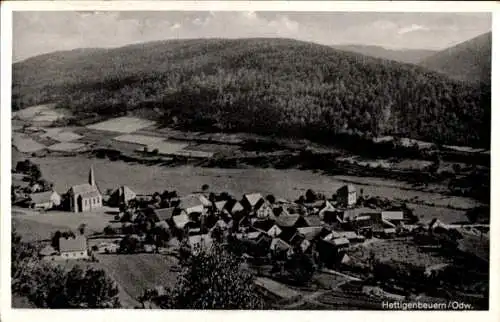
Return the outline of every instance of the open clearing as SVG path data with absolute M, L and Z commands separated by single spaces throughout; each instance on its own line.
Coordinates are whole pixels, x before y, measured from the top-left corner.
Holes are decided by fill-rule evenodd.
M 424 192 L 411 189 L 410 185 L 393 180 L 344 176 L 329 176 L 302 170 L 292 169 L 283 170 L 277 169 L 233 169 L 207 168 L 190 166 L 168 167 L 131 164 L 121 161 L 112 162 L 106 159 L 94 159 L 78 156 L 76 157 L 62 157 L 32 158 L 33 162 L 40 165 L 42 173 L 47 180 L 54 182 L 56 191 L 63 192 L 73 185 L 85 182 L 90 166 L 93 165 L 97 183 L 102 191 L 113 189 L 121 185 L 127 185 L 138 194 L 145 194 L 175 189 L 179 194 L 183 195 L 198 191 L 203 184 L 209 184 L 211 191 L 219 192 L 226 191 L 238 197 L 244 193 L 258 191 L 265 195 L 270 194 L 292 200 L 296 199 L 309 188 L 325 194 L 330 195 L 347 182 L 353 182 L 367 195 L 408 200 L 430 201 L 441 207 L 428 206 L 421 214 L 423 219 L 431 219 L 435 216 L 445 222 L 452 222 L 464 219 L 464 211 L 442 208 L 448 205 L 467 208 L 473 207 L 478 204 L 472 199 L 467 198 L 446 196 L 440 193 Z
M 106 121 L 94 124 L 87 126 L 87 128 L 94 130 L 108 131 L 112 132 L 127 133 L 131 133 L 139 130 L 143 128 L 149 127 L 155 124 L 155 122 L 143 119 L 132 117 L 120 117 L 112 119 Z
M 35 141 L 31 138 L 25 135 L 17 133 L 13 133 L 12 143 L 15 147 L 17 149 L 21 152 L 26 153 L 30 153 L 39 151 L 46 148 L 45 147 L 45 146 Z

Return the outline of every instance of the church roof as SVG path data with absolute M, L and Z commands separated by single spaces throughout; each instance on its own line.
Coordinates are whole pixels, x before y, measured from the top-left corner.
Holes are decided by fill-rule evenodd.
M 96 186 L 93 186 L 88 183 L 84 183 L 86 184 L 81 184 L 72 186 L 69 191 L 76 195 L 90 195 L 95 196 L 100 195 L 99 191 Z

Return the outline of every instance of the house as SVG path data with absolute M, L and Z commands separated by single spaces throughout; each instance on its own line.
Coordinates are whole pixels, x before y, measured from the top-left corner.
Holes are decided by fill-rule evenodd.
M 357 200 L 357 194 L 355 186 L 351 184 L 348 184 L 343 186 L 336 191 L 337 199 L 337 201 L 341 206 L 349 208 L 353 207 L 356 204 Z
M 336 210 L 336 208 L 327 200 L 325 200 L 323 205 L 322 206 L 319 210 L 318 214 L 320 219 L 323 219 L 324 217 L 325 212 L 335 212 Z
M 268 278 L 262 277 L 257 277 L 254 281 L 257 290 L 267 299 L 273 302 L 279 302 L 280 304 L 287 303 L 291 303 L 295 301 L 301 297 L 301 294 L 295 290 L 290 288 L 284 284 L 280 283 Z
M 30 208 L 47 210 L 59 206 L 61 203 L 61 196 L 57 192 L 53 191 L 49 191 L 45 192 L 33 193 L 29 195 L 29 199 L 28 203 Z
M 349 246 L 349 242 L 346 238 L 342 238 L 326 239 L 327 238 L 318 240 L 317 248 L 319 255 L 320 260 L 328 265 L 333 265 L 340 262 L 345 254 Z
M 241 203 L 246 210 L 258 218 L 268 218 L 273 216 L 273 210 L 269 202 L 263 198 L 261 194 L 257 193 L 252 194 L 245 194 L 242 199 Z
M 382 220 L 392 223 L 395 226 L 403 224 L 405 220 L 403 211 L 383 211 L 381 212 Z
M 249 194 L 244 194 L 242 199 L 241 202 L 242 206 L 249 211 L 253 211 L 255 206 L 264 199 L 260 193 L 253 193 Z
M 274 224 L 272 227 L 267 230 L 267 234 L 272 237 L 275 238 L 281 234 L 282 232 L 282 231 L 278 226 Z
M 136 193 L 126 186 L 121 186 L 114 190 L 109 197 L 108 204 L 113 207 L 118 207 L 122 204 L 128 204 L 130 200 L 132 200 L 136 198 Z
M 277 217 L 282 216 L 286 216 L 290 215 L 290 213 L 287 208 L 286 208 L 282 206 L 278 206 L 278 207 L 273 208 L 273 214 L 274 218 Z
M 319 237 L 324 228 L 320 226 L 315 226 L 317 227 L 303 227 L 297 228 L 297 233 L 303 236 L 305 240 L 312 241 Z
M 200 195 L 189 195 L 182 198 L 180 198 L 178 208 L 187 215 L 191 215 L 193 213 L 205 214 L 206 212 L 206 206 L 212 204 L 204 196 Z
M 277 217 L 275 221 L 277 226 L 278 226 L 283 229 L 284 228 L 293 228 L 306 227 L 310 226 L 306 219 L 302 216 L 297 214 L 293 214 L 295 215 L 281 216 Z
M 227 202 L 225 207 L 233 217 L 238 217 L 242 215 L 245 211 L 245 209 L 242 204 L 238 201 L 234 200 L 231 200 Z
M 322 221 L 319 216 L 315 215 L 311 215 L 304 218 L 307 224 L 307 226 L 320 226 L 322 225 Z
M 352 231 L 332 231 L 330 234 L 324 237 L 325 240 L 332 240 L 340 238 L 344 238 L 348 240 L 351 243 L 363 242 L 365 239 L 364 237 L 357 234 L 356 232 Z
M 87 241 L 86 237 L 84 235 L 80 235 L 73 238 L 67 238 L 61 237 L 59 240 L 59 251 L 61 259 L 73 259 L 88 258 L 88 254 Z
M 281 256 L 285 256 L 289 254 L 292 249 L 291 245 L 290 245 L 281 239 L 279 238 L 273 238 L 269 247 L 270 253 L 271 251 L 274 255 Z
M 102 196 L 95 182 L 94 173 L 92 166 L 90 169 L 88 183 L 73 186 L 68 190 L 68 194 L 70 210 L 71 211 L 76 213 L 81 212 L 88 212 L 102 207 Z

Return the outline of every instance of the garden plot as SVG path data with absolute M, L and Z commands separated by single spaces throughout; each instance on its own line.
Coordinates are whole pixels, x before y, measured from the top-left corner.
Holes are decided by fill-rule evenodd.
M 148 146 L 158 144 L 164 141 L 164 139 L 160 137 L 149 136 L 141 135 L 131 135 L 125 134 L 127 135 L 123 135 L 113 138 L 113 140 L 121 142 L 131 143 L 140 145 L 144 146 Z
M 49 146 L 48 148 L 49 150 L 59 152 L 65 152 L 74 151 L 80 149 L 86 145 L 82 143 L 62 142 Z
M 39 151 L 46 148 L 45 147 L 45 146 L 35 141 L 31 138 L 21 134 L 15 133 L 17 134 L 14 134 L 12 139 L 12 143 L 18 151 L 25 153 L 30 153 Z
M 88 128 L 94 130 L 106 131 L 122 133 L 132 133 L 144 128 L 149 127 L 155 124 L 155 122 L 138 118 L 132 117 L 120 117 L 112 119 L 106 121 L 86 126 Z

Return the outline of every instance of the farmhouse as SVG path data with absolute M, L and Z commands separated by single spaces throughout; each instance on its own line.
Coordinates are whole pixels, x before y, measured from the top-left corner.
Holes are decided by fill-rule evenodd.
M 118 207 L 119 205 L 124 204 L 128 204 L 129 201 L 135 199 L 136 197 L 136 193 L 126 186 L 121 186 L 114 191 L 113 191 L 109 198 L 108 202 L 110 206 Z
M 73 186 L 69 189 L 68 194 L 69 199 L 70 211 L 77 213 L 80 212 L 88 212 L 102 207 L 102 196 L 95 182 L 93 167 L 90 168 L 88 183 Z
M 60 205 L 61 203 L 61 197 L 57 192 L 53 191 L 49 191 L 45 192 L 35 193 L 29 195 L 29 207 L 36 209 L 43 209 L 47 210 Z
M 351 184 L 347 184 L 349 185 L 345 185 L 337 190 L 336 195 L 337 193 L 337 202 L 341 205 L 348 208 L 352 207 L 356 204 L 357 200 L 357 195 L 355 186 Z
M 60 255 L 62 259 L 73 259 L 86 258 L 88 257 L 87 240 L 85 236 L 81 235 L 72 238 L 67 238 L 61 237 L 59 240 L 59 249 Z

